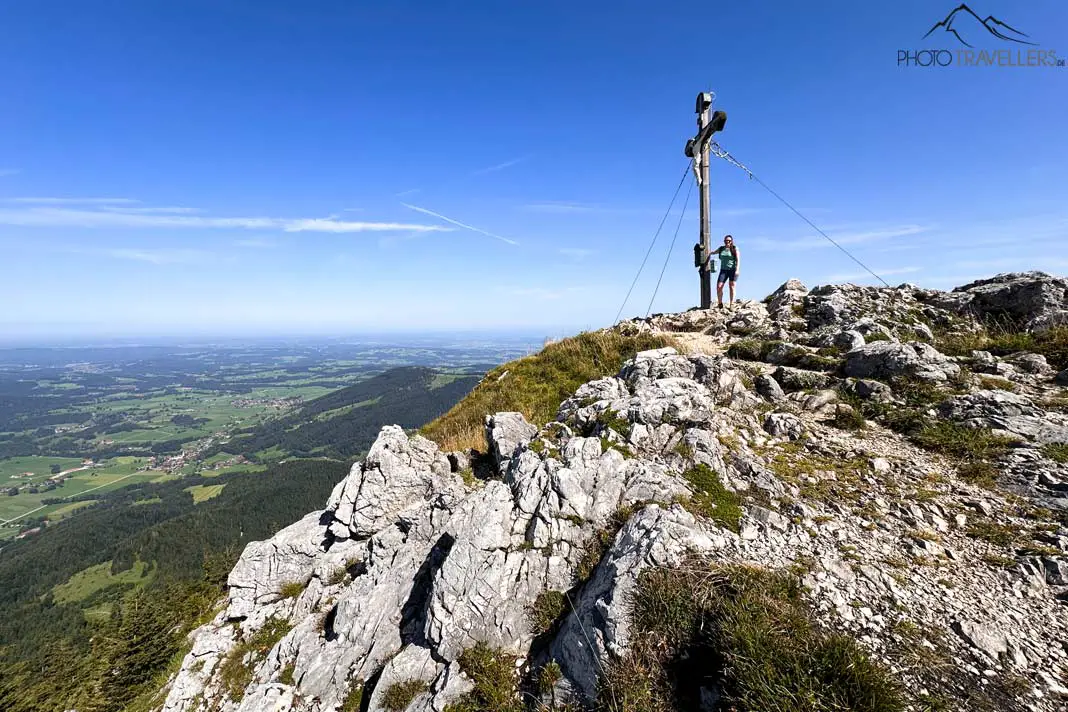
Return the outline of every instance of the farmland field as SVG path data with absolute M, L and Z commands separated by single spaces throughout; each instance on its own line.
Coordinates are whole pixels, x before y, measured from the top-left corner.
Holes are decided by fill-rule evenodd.
M 293 456 L 352 456 L 351 440 L 364 441 L 379 418 L 400 422 L 393 398 L 407 399 L 411 384 L 420 383 L 418 392 L 443 392 L 433 398 L 445 404 L 462 394 L 489 365 L 529 352 L 530 339 L 506 339 L 496 344 L 421 338 L 403 346 L 384 339 L 364 344 L 339 341 L 192 345 L 0 349 L 0 543 L 90 508 L 97 497 L 130 486 L 198 475 L 207 478 L 264 471 L 266 465 Z M 414 372 L 374 385 L 374 379 L 394 368 L 431 367 L 429 378 Z M 190 490 L 197 503 L 217 495 L 220 486 L 205 485 Z M 349 400 L 332 395 L 363 382 L 371 385 Z M 299 414 L 303 405 L 330 397 L 330 407 L 317 407 L 305 417 Z

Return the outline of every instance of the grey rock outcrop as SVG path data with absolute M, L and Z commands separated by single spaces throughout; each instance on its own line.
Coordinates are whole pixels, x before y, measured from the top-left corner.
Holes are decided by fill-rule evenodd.
M 771 435 L 778 437 L 785 437 L 791 440 L 795 440 L 802 436 L 803 429 L 803 425 L 799 418 L 789 413 L 769 413 L 766 417 L 763 424 L 763 429 Z
M 928 344 L 916 342 L 906 344 L 882 341 L 864 345 L 846 354 L 844 371 L 847 376 L 858 378 L 873 378 L 883 380 L 906 376 L 933 382 L 944 382 L 960 374 L 960 366 Z
M 967 307 L 987 319 L 1008 319 L 1021 327 L 1031 331 L 1042 331 L 1058 325 L 1068 324 L 1068 279 L 1052 276 L 1043 272 L 1034 271 L 1030 272 L 1000 274 L 992 278 L 979 280 L 957 288 L 953 291 L 965 295 Z
M 924 689 L 941 674 L 941 695 L 993 685 L 995 672 L 1018 678 L 1029 711 L 1058 712 L 1056 696 L 1068 670 L 1063 640 L 1068 639 L 1068 529 L 1056 518 L 1036 524 L 1042 508 L 1068 510 L 1068 468 L 1048 446 L 1068 442 L 1068 415 L 1056 411 L 1060 391 L 1037 358 L 979 356 L 954 360 L 927 343 L 930 326 L 976 329 L 971 311 L 994 308 L 1008 282 L 1000 286 L 949 295 L 908 286 L 886 289 L 848 285 L 807 290 L 799 283 L 786 283 L 767 302 L 624 322 L 621 332 L 654 329 L 688 335 L 709 353 L 681 353 L 669 348 L 638 353 L 618 373 L 583 384 L 560 404 L 555 421 L 539 428 L 517 413 L 490 414 L 485 427 L 488 479 L 466 484 L 461 476 L 473 453 L 444 453 L 430 441 L 394 426 L 384 428 L 365 458 L 335 487 L 324 509 L 247 548 L 232 572 L 223 612 L 193 634 L 191 651 L 169 684 L 162 712 L 337 712 L 361 683 L 367 710 L 382 712 L 386 690 L 394 684 L 421 682 L 405 712 L 440 712 L 472 689 L 462 654 L 481 643 L 516 665 L 517 676 L 534 674 L 550 660 L 561 669 L 551 698 L 579 709 L 595 701 L 604 672 L 623 661 L 640 634 L 630 604 L 647 571 L 672 566 L 755 567 L 799 573 L 800 594 L 821 627 L 850 637 L 910 690 Z M 1014 484 L 1014 498 L 970 484 L 955 459 L 928 452 L 882 424 L 909 406 L 908 379 L 924 380 L 934 397 L 920 406 L 924 423 L 940 418 L 1013 436 L 1014 446 L 995 463 L 999 478 Z M 251 679 L 240 702 L 230 698 L 220 672 L 250 636 L 283 620 L 287 631 L 268 653 L 243 657 Z M 741 335 L 786 342 L 771 360 L 808 364 L 810 369 L 741 362 L 717 355 Z M 947 662 L 936 671 L 899 665 L 903 631 L 932 631 L 922 644 Z M 1055 318 L 1054 292 L 1040 287 L 1021 317 L 1042 325 Z M 549 595 L 568 593 L 550 628 L 535 629 L 531 613 Z M 1011 380 L 962 378 L 958 362 Z M 700 484 L 710 471 L 718 478 L 715 502 Z M 835 341 L 848 348 L 840 371 L 835 368 Z M 977 390 L 979 381 L 1016 390 Z
M 950 398 L 940 406 L 940 412 L 944 417 L 976 427 L 984 427 L 1016 434 L 1039 444 L 1068 443 L 1068 416 L 1047 413 L 1024 396 L 1000 390 L 984 390 Z

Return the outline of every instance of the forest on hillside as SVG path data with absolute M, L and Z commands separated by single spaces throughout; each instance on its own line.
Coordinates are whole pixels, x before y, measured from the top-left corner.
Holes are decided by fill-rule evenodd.
M 224 475 L 214 478 L 185 478 L 167 483 L 138 485 L 112 493 L 81 515 L 56 524 L 35 537 L 6 546 L 0 560 L 0 708 L 6 712 L 36 712 L 76 709 L 82 712 L 118 711 L 155 684 L 154 680 L 181 650 L 186 632 L 213 609 L 224 590 L 226 576 L 246 543 L 264 538 L 323 505 L 332 488 L 349 470 L 346 462 L 312 458 L 276 465 L 266 473 Z M 197 504 L 193 493 L 196 487 L 222 485 L 216 496 Z M 95 584 L 84 580 L 84 591 L 70 591 L 63 582 L 86 579 L 85 571 L 100 573 Z
M 256 458 L 258 453 L 274 448 L 296 456 L 329 456 L 343 459 L 355 457 L 366 451 L 383 424 L 395 424 L 407 428 L 416 428 L 444 414 L 479 382 L 480 376 L 469 373 L 445 374 L 425 367 L 404 367 L 394 369 L 351 386 L 337 390 L 307 403 L 291 414 L 240 432 L 228 441 L 214 446 L 207 454 L 222 452 Z

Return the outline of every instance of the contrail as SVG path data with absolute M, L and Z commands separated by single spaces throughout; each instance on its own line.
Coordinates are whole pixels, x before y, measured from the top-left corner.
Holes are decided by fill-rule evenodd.
M 424 214 L 432 216 L 449 223 L 468 230 L 488 236 L 512 245 L 519 245 L 517 241 L 489 232 L 453 219 L 425 208 L 401 202 L 405 207 Z
M 469 174 L 472 176 L 479 176 L 499 171 L 521 163 L 532 157 L 532 154 L 528 154 L 523 156 L 516 158 L 491 166 L 474 171 Z

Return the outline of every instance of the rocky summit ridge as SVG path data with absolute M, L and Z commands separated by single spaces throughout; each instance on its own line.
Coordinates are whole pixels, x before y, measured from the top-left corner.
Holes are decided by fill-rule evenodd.
M 655 658 L 666 607 L 650 618 L 636 602 L 668 600 L 667 581 L 719 582 L 707 591 L 742 591 L 737 572 L 782 572 L 798 582 L 797 599 L 816 634 L 865 662 L 822 673 L 821 681 L 878 669 L 878 693 L 844 707 L 789 700 L 774 709 L 953 709 L 1064 710 L 1068 701 L 1068 376 L 1062 329 L 1068 322 L 1068 279 L 1024 272 L 983 280 L 951 291 L 842 285 L 810 289 L 792 279 L 762 302 L 625 321 L 613 328 L 621 334 L 656 331 L 672 336 L 677 347 L 640 352 L 618 372 L 584 384 L 561 404 L 555 421 L 539 427 L 515 412 L 486 413 L 484 452 L 446 452 L 419 434 L 388 426 L 323 506 L 265 541 L 250 543 L 229 576 L 227 600 L 216 617 L 190 635 L 191 648 L 159 697 L 162 711 L 389 711 L 745 709 L 744 656 L 700 646 L 676 650 L 671 665 L 702 661 L 696 675 L 652 670 L 637 663 Z M 726 630 L 713 616 L 701 625 Z

